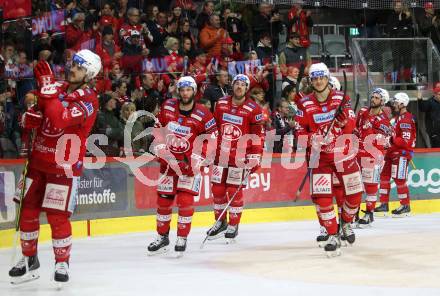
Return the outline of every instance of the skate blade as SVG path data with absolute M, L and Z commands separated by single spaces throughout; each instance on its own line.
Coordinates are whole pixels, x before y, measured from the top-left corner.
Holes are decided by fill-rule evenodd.
M 232 244 L 236 244 L 236 242 L 235 238 L 226 238 L 226 244 L 229 244 L 227 245 Z
M 156 251 L 147 251 L 147 255 L 150 256 L 154 256 L 166 253 L 170 250 L 169 249 L 168 247 L 163 247 L 165 248 L 162 248 Z
M 211 241 L 216 240 L 222 237 L 224 237 L 224 232 L 225 231 L 221 232 L 214 236 L 208 236 L 208 239 L 206 240 Z
M 401 214 L 397 215 L 398 214 L 392 214 L 392 218 L 401 218 L 410 217 L 410 213 L 403 213 L 405 214 Z
M 382 212 L 374 212 L 374 214 L 373 214 L 375 218 L 386 218 L 390 217 L 389 213 L 387 212 L 388 213 Z
M 184 253 L 184 251 L 175 251 L 174 258 L 178 259 L 183 257 Z
M 318 243 L 318 247 L 321 248 L 323 248 L 327 243 L 327 241 L 319 241 L 321 242 L 316 242 Z
M 63 289 L 68 282 L 64 282 L 56 281 L 54 279 L 54 284 L 57 291 L 59 291 Z
M 348 247 L 348 242 L 345 240 L 341 240 L 341 244 L 340 242 L 341 247 Z
M 332 258 L 336 257 L 341 256 L 342 253 L 340 249 L 335 250 L 337 251 L 326 251 L 327 258 Z
M 367 229 L 372 227 L 371 223 L 367 224 L 358 224 L 356 228 L 357 229 Z
M 17 285 L 33 281 L 39 279 L 39 277 L 40 277 L 38 273 L 34 271 L 29 271 L 28 273 L 22 276 L 18 277 L 11 277 L 11 284 L 16 285 Z

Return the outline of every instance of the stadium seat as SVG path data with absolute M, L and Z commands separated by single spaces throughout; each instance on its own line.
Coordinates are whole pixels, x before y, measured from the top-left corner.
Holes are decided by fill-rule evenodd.
M 325 34 L 323 38 L 326 51 L 331 55 L 333 56 L 338 55 L 345 55 L 346 51 L 345 40 L 344 36 L 340 35 L 332 34 Z
M 322 52 L 322 43 L 320 38 L 319 35 L 315 34 L 312 34 L 308 37 L 310 37 L 311 45 L 310 44 L 309 51 L 311 56 L 320 56 Z

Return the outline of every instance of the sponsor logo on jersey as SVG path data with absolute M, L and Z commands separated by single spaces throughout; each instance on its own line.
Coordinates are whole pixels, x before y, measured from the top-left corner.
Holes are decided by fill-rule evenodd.
M 222 138 L 226 140 L 231 141 L 237 140 L 242 136 L 242 132 L 240 128 L 233 124 L 226 123 L 222 125 Z
M 242 125 L 243 123 L 243 117 L 238 116 L 226 113 L 223 113 L 223 118 L 222 116 L 223 121 L 231 123 L 236 124 Z
M 205 125 L 205 130 L 209 130 L 210 128 L 216 124 L 215 120 L 213 117 L 212 119 L 208 121 Z
M 257 114 L 255 117 L 255 119 L 257 122 L 262 120 L 263 118 L 263 114 Z
M 331 174 L 314 174 L 312 180 L 312 192 L 315 194 L 327 194 L 331 193 L 331 187 L 332 189 L 331 182 Z
M 303 111 L 301 110 L 297 110 L 296 115 L 296 116 L 301 117 L 305 116 L 304 115 Z
M 335 110 L 331 110 L 330 112 L 325 113 L 321 113 L 315 114 L 314 113 L 313 118 L 315 122 L 316 123 L 323 123 L 328 122 L 334 119 Z
M 184 135 L 189 135 L 191 130 L 190 127 L 182 126 L 176 123 L 170 122 L 168 125 L 168 130 L 169 130 L 177 134 Z
M 190 144 L 188 140 L 185 138 L 174 134 L 170 134 L 166 136 L 166 144 L 167 146 L 170 150 L 171 151 L 175 153 L 183 153 L 187 152 L 190 148 Z
M 87 112 L 87 114 L 89 117 L 92 113 L 93 115 L 94 107 L 93 109 L 93 104 L 90 102 L 82 102 L 82 103 L 85 108 Z
M 197 113 L 201 115 L 201 116 L 205 116 L 205 113 L 200 110 L 197 109 L 196 112 Z
M 407 123 L 401 123 L 400 126 L 400 128 L 405 129 L 411 129 L 411 125 Z
M 311 101 L 307 101 L 303 103 L 304 108 L 305 107 L 309 105 L 312 105 L 314 103 Z
M 332 98 L 332 99 L 337 100 L 342 100 L 343 98 L 343 96 L 339 95 L 334 95 Z
M 383 124 L 380 124 L 379 129 L 385 133 L 388 134 L 392 131 L 390 129 L 387 125 Z

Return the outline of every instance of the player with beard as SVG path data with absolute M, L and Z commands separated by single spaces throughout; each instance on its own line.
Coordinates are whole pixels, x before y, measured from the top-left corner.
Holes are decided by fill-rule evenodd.
M 229 241 L 233 241 L 238 234 L 238 229 L 244 204 L 242 189 L 237 191 L 247 175 L 246 170 L 253 172 L 259 168 L 263 147 L 265 131 L 263 124 L 263 116 L 261 108 L 251 99 L 246 97 L 250 84 L 250 80 L 246 75 L 238 74 L 232 80 L 233 95 L 220 98 L 215 107 L 214 116 L 216 120 L 219 132 L 217 152 L 211 176 L 212 190 L 214 201 L 214 215 L 217 222 L 208 232 L 208 240 L 219 238 L 224 232 L 224 237 Z M 224 213 L 229 199 L 234 196 L 229 208 Z M 229 211 L 229 223 L 227 219 L 227 211 Z
M 55 258 L 55 269 L 53 278 L 57 282 L 67 282 L 69 278 L 69 263 L 72 240 L 72 232 L 70 218 L 76 205 L 76 196 L 78 183 L 83 167 L 83 160 L 86 150 L 86 140 L 94 124 L 99 106 L 96 93 L 89 85 L 90 81 L 98 74 L 101 68 L 101 62 L 100 57 L 88 50 L 81 50 L 73 56 L 73 64 L 68 77 L 68 82 L 47 84 L 45 82 L 54 80 L 49 67 L 36 73 L 36 79 L 42 87 L 37 93 L 38 103 L 23 114 L 22 119 L 22 126 L 26 129 L 36 129 L 35 136 L 29 161 L 29 168 L 26 177 L 24 194 L 19 221 L 21 244 L 23 256 L 9 272 L 12 283 L 17 283 L 37 279 L 38 275 L 39 262 L 37 254 L 37 246 L 40 226 L 39 217 L 41 211 L 45 212 L 52 231 L 52 241 Z M 16 200 L 20 198 L 21 187 L 16 192 Z
M 344 189 L 344 200 L 340 222 L 340 226 L 344 239 L 352 245 L 355 241 L 355 235 L 350 225 L 360 205 L 363 188 L 362 187 L 360 170 L 350 144 L 345 140 L 349 140 L 355 126 L 355 115 L 350 106 L 350 98 L 344 98 L 344 93 L 328 88 L 330 73 L 325 63 L 318 63 L 311 66 L 309 71 L 313 92 L 306 97 L 298 101 L 298 112 L 296 118 L 298 124 L 297 137 L 307 136 L 309 140 L 309 148 L 311 152 L 311 158 L 315 163 L 310 162 L 311 173 L 310 177 L 311 183 L 311 197 L 316 206 L 321 225 L 325 227 L 329 236 L 324 248 L 328 256 L 340 255 L 340 239 L 338 233 L 338 225 L 333 205 L 334 183 L 332 176 L 334 174 Z M 340 105 L 343 111 L 335 115 Z M 338 137 L 343 137 L 344 141 L 340 141 Z
M 150 255 L 163 253 L 168 251 L 170 225 L 172 213 L 172 206 L 175 199 L 178 209 L 177 240 L 174 249 L 179 257 L 186 250 L 187 238 L 190 232 L 192 218 L 194 211 L 193 205 L 195 196 L 199 194 L 201 182 L 200 167 L 212 161 L 215 148 L 217 133 L 216 121 L 210 111 L 204 106 L 193 101 L 197 90 L 197 84 L 191 76 L 184 76 L 179 79 L 177 83 L 178 98 L 173 98 L 164 102 L 158 115 L 156 126 L 153 134 L 155 138 L 152 147 L 154 154 L 159 158 L 161 177 L 157 189 L 157 227 L 158 237 L 147 247 Z M 197 142 L 197 137 L 204 134 L 209 135 L 212 141 Z M 211 142 L 212 148 L 207 147 Z M 203 146 L 202 150 L 196 145 Z
M 359 227 L 369 226 L 374 220 L 373 214 L 377 199 L 378 186 L 380 179 L 380 174 L 383 166 L 383 162 L 386 146 L 385 144 L 391 134 L 390 120 L 385 112 L 383 112 L 383 108 L 389 100 L 389 94 L 385 89 L 377 88 L 372 91 L 370 102 L 370 108 L 364 107 L 360 109 L 357 117 L 355 133 L 359 139 L 358 163 L 362 169 L 362 180 L 364 184 L 364 188 L 366 193 L 366 209 L 362 218 L 357 221 Z

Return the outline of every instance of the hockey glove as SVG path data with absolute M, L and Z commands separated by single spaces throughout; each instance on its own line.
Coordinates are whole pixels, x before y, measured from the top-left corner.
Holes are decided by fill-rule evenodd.
M 21 122 L 22 127 L 26 129 L 32 129 L 40 127 L 41 124 L 43 120 L 43 116 L 42 116 L 41 112 L 39 112 L 35 111 L 31 108 L 22 115 Z
M 335 122 L 335 126 L 342 128 L 347 124 L 348 120 L 348 115 L 343 111 L 336 115 Z

